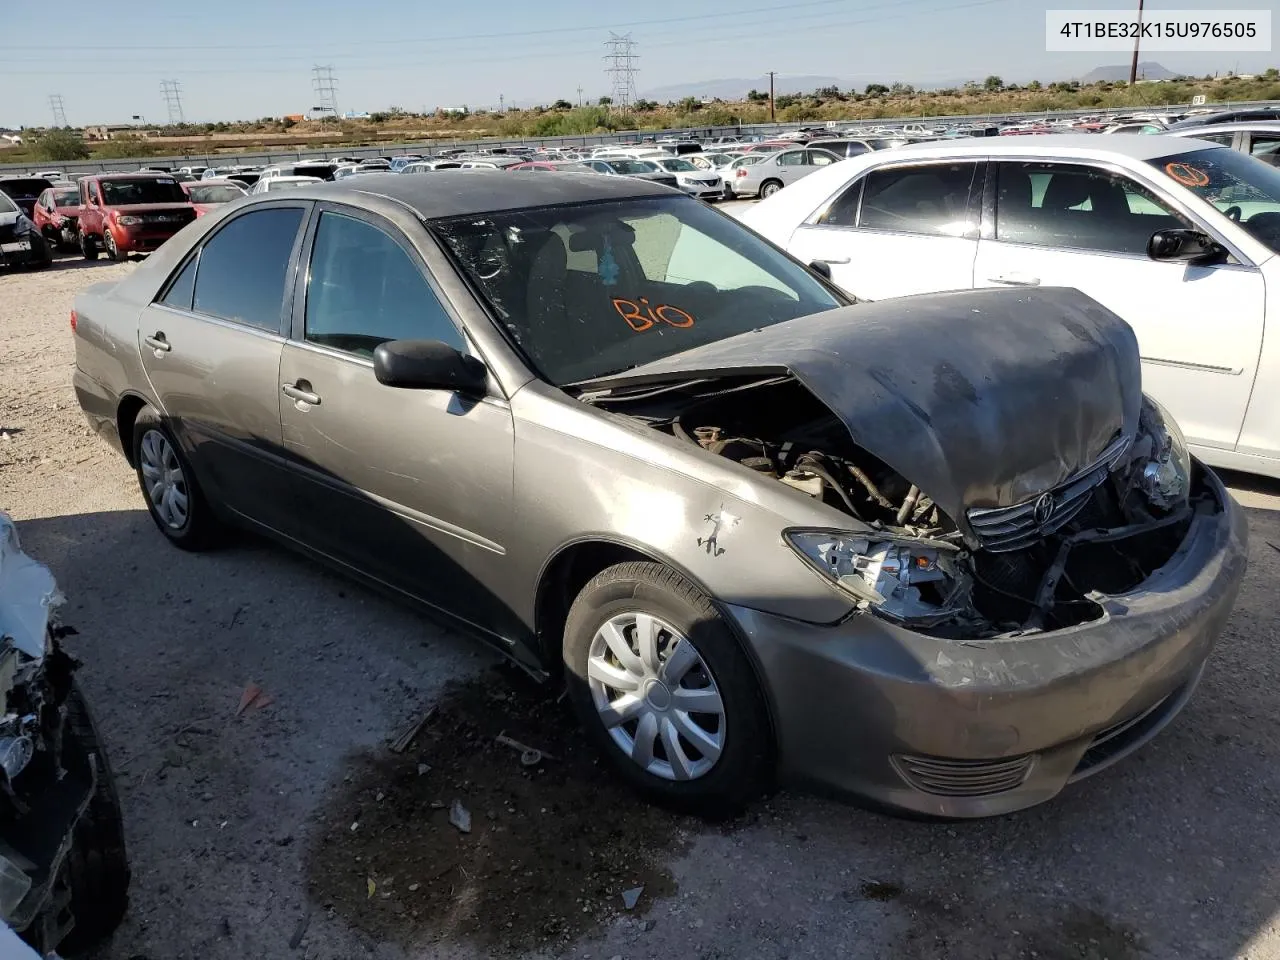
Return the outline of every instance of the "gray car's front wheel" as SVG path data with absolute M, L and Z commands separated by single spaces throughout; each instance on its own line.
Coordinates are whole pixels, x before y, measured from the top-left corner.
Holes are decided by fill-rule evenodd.
M 631 562 L 607 568 L 590 581 L 575 600 L 566 622 L 563 651 L 571 699 L 582 724 L 627 781 L 649 797 L 667 805 L 706 814 L 731 814 L 767 787 L 773 770 L 773 741 L 764 701 L 751 665 L 731 628 L 705 594 L 671 570 L 657 563 Z

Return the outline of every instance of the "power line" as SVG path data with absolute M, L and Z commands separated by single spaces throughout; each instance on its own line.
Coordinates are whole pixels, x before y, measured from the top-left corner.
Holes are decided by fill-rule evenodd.
M 815 14 L 789 16 L 785 27 L 768 18 L 759 25 L 735 22 L 732 28 L 711 36 L 683 37 L 646 43 L 646 49 L 700 47 L 721 43 L 739 43 L 752 40 L 766 40 L 771 43 L 784 36 L 807 36 L 814 32 L 879 23 L 886 20 L 916 17 L 920 15 L 962 10 L 1007 3 L 1011 0 L 967 0 L 959 3 L 946 3 L 922 10 L 883 13 L 872 17 L 826 21 L 809 25 L 794 25 L 792 21 L 832 16 L 831 10 Z M 528 53 L 494 53 L 488 56 L 461 54 L 456 58 L 447 57 L 431 58 L 430 65 L 473 64 L 535 60 L 565 61 L 564 45 L 556 42 L 554 46 Z M 422 66 L 424 61 L 417 55 L 404 60 L 394 60 L 386 56 L 370 55 L 374 63 L 369 66 L 344 65 L 344 69 L 360 73 L 382 73 Z M 224 76 L 230 74 L 280 75 L 294 73 L 294 68 L 256 69 L 250 66 L 239 65 L 215 69 L 187 69 L 185 73 Z M 93 70 L 40 70 L 23 71 L 28 75 L 97 75 Z M 118 74 L 136 76 L 160 74 L 166 68 L 134 70 L 122 65 L 114 69 Z M 902 0 L 893 9 L 912 3 L 918 0 Z M 768 34 L 761 33 L 759 26 L 771 26 Z M 897 76 L 884 72 L 882 79 L 893 79 Z M 911 80 L 911 75 L 902 74 L 900 79 Z M 272 61 L 291 58 L 272 56 Z M 228 62 L 224 57 L 219 62 Z
M 635 76 L 639 69 L 634 65 L 639 56 L 633 52 L 636 45 L 629 33 L 621 35 L 611 32 L 609 41 L 604 42 L 608 50 L 604 58 L 608 64 L 605 71 L 611 77 L 612 91 L 612 101 L 615 108 L 627 110 L 637 98 Z
M 185 122 L 181 100 L 181 85 L 177 80 L 161 80 L 160 87 L 167 108 L 169 125 L 180 124 Z
M 461 40 L 489 40 L 555 34 L 595 32 L 612 27 L 631 27 L 656 26 L 710 19 L 723 19 L 724 13 L 716 13 L 692 15 L 586 26 L 561 27 L 493 33 L 408 38 L 404 37 L 344 40 L 340 47 L 345 50 L 352 46 L 409 44 L 417 46 L 430 43 L 454 43 Z M 114 50 L 244 50 L 297 49 L 297 41 L 256 44 L 139 44 L 135 45 L 111 44 Z M 735 18 L 745 14 L 784 11 L 820 6 L 846 6 L 849 0 L 805 0 L 794 4 L 780 4 L 734 11 Z M 29 50 L 29 45 L 0 45 L 0 49 Z M 870 6 L 856 9 L 870 10 L 882 5 L 879 1 Z M 899 6 L 922 0 L 899 0 Z
M 53 126 L 56 128 L 63 128 L 68 126 L 65 114 L 63 98 L 61 94 L 52 94 L 48 99 L 53 116 Z
M 312 67 L 313 79 L 313 87 L 318 99 L 318 106 L 322 111 L 327 109 L 337 119 L 338 115 L 336 95 L 337 83 L 333 76 L 333 69 L 331 65 L 325 66 L 317 65 Z

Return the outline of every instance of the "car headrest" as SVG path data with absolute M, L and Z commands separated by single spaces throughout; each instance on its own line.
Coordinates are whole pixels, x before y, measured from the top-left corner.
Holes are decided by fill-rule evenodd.
M 623 221 L 610 219 L 586 224 L 583 230 L 573 234 L 569 240 L 569 248 L 575 252 L 598 251 L 603 245 L 604 238 L 608 237 L 612 243 L 628 246 L 634 245 L 635 230 Z
M 1081 174 L 1072 174 L 1054 173 L 1051 178 L 1042 203 L 1042 209 L 1064 210 L 1078 206 L 1090 198 L 1092 185 L 1094 178 Z

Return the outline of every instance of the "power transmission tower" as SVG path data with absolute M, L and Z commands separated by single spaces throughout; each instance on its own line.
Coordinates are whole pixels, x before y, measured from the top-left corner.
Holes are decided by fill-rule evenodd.
M 638 70 L 634 63 L 640 58 L 633 52 L 636 45 L 629 34 L 621 35 L 611 32 L 610 38 L 605 44 L 608 50 L 604 58 L 608 64 L 605 71 L 611 78 L 613 106 L 618 109 L 628 109 L 637 98 L 635 76 Z
M 185 122 L 181 100 L 181 84 L 175 80 L 162 80 L 160 84 L 161 91 L 167 107 L 169 124 L 181 124 Z
M 336 94 L 338 85 L 333 76 L 333 69 L 331 65 L 322 66 L 317 64 L 313 69 L 313 88 L 319 101 L 317 105 L 322 109 L 328 108 L 336 120 L 338 117 Z
M 577 87 L 578 101 L 578 106 L 581 107 L 583 106 L 582 95 L 583 89 L 580 85 Z
M 54 127 L 59 128 L 66 127 L 67 123 L 65 115 L 63 96 L 59 94 L 49 95 L 49 102 L 53 115 Z

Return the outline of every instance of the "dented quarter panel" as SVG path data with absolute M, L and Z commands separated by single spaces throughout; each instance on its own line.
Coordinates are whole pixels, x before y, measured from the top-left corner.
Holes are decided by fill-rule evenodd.
M 963 528 L 966 508 L 1011 505 L 1057 484 L 1088 464 L 1120 430 L 1133 433 L 1141 403 L 1139 355 L 1136 339 L 1128 325 L 1097 302 L 1075 290 L 1046 288 L 1033 291 L 995 290 L 931 294 L 857 305 L 809 316 L 703 346 L 636 369 L 603 384 L 695 374 L 788 370 L 844 421 L 856 443 L 913 481 Z
M 531 624 L 535 588 L 544 564 L 568 543 L 592 538 L 635 545 L 686 572 L 718 599 L 814 622 L 831 622 L 848 613 L 852 606 L 795 556 L 782 537 L 782 529 L 794 525 L 850 527 L 852 518 L 772 480 L 763 480 L 737 464 L 619 416 L 567 399 L 555 389 L 534 381 L 511 398 L 517 438 L 515 480 L 518 493 L 515 523 L 520 532 L 512 547 L 513 577 L 499 585 Z

